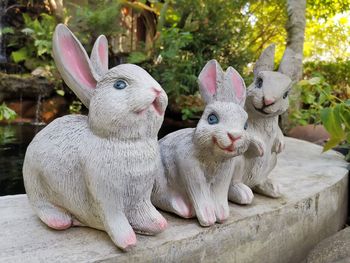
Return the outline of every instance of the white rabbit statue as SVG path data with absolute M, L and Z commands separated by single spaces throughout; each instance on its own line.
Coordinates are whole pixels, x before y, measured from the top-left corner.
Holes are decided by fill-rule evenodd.
M 144 70 L 136 65 L 128 64 L 118 65 L 108 71 L 108 48 L 107 39 L 101 35 L 95 43 L 90 60 L 81 44 L 65 25 L 61 24 L 56 27 L 53 38 L 53 52 L 56 65 L 65 81 L 89 109 L 89 116 L 69 115 L 56 119 L 36 135 L 27 150 L 23 167 L 24 183 L 29 200 L 36 213 L 43 222 L 51 228 L 62 230 L 74 226 L 82 225 L 106 231 L 114 243 L 123 250 L 127 250 L 136 244 L 136 232 L 153 235 L 162 231 L 167 227 L 167 222 L 151 203 L 150 197 L 156 174 L 161 167 L 161 161 L 157 134 L 162 123 L 167 102 L 167 95 L 158 83 Z
M 248 114 L 248 132 L 261 140 L 264 144 L 265 154 L 261 157 L 249 155 L 249 151 L 241 157 L 239 164 L 235 166 L 232 182 L 229 191 L 229 200 L 239 204 L 250 204 L 253 199 L 253 191 L 275 199 L 281 196 L 280 188 L 279 184 L 270 179 L 268 176 L 271 171 L 276 165 L 277 159 L 276 155 L 284 149 L 283 134 L 278 125 L 278 117 L 287 110 L 289 105 L 288 94 L 293 85 L 293 80 L 296 74 L 293 61 L 297 59 L 296 55 L 291 49 L 287 48 L 282 59 L 278 72 L 274 72 L 274 63 L 275 45 L 272 44 L 264 50 L 254 68 L 254 82 L 248 87 L 245 108 Z
M 206 106 L 196 128 L 191 128 L 179 130 L 168 135 L 159 141 L 164 171 L 158 174 L 152 196 L 152 203 L 160 209 L 174 213 L 184 218 L 197 217 L 201 226 L 209 226 L 217 222 L 223 222 L 229 216 L 228 197 L 228 190 L 231 180 L 236 156 L 243 154 L 248 148 L 253 155 L 263 155 L 262 144 L 252 141 L 246 130 L 247 114 L 242 107 L 245 101 L 246 93 L 245 85 L 243 80 L 236 70 L 230 67 L 224 73 L 216 60 L 211 60 L 205 65 L 199 76 L 199 89 Z

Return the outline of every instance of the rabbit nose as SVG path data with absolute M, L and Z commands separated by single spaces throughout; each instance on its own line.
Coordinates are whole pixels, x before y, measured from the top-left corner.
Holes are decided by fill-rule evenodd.
M 241 138 L 241 136 L 239 135 L 234 134 L 236 135 L 234 135 L 230 133 L 227 133 L 228 136 L 232 142 L 233 143 Z
M 158 89 L 153 87 L 152 89 L 156 95 L 157 98 L 160 94 L 161 92 L 162 91 Z
M 272 105 L 275 101 L 276 100 L 272 99 L 264 97 L 264 104 L 267 106 Z

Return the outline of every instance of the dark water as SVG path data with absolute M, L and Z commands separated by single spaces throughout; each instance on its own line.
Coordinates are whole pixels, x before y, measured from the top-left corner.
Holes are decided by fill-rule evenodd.
M 22 169 L 23 161 L 26 149 L 29 144 L 36 133 L 40 131 L 44 126 L 27 125 L 27 124 L 20 125 L 16 125 L 0 125 L 0 196 L 6 195 L 21 194 L 25 193 L 24 186 L 23 187 Z

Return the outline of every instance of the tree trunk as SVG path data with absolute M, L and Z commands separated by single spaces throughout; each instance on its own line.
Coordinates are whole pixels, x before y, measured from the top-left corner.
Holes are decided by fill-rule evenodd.
M 287 3 L 288 20 L 286 25 L 287 35 L 287 47 L 291 48 L 298 56 L 298 60 L 296 61 L 295 66 L 298 70 L 297 80 L 296 78 L 294 81 L 299 81 L 302 77 L 302 65 L 303 53 L 304 37 L 306 21 L 305 12 L 306 14 L 306 0 L 288 0 Z
M 306 21 L 306 0 L 287 0 L 287 6 L 288 20 L 286 25 L 287 37 L 287 47 L 291 48 L 297 55 L 297 58 L 294 63 L 297 73 L 295 79 L 292 80 L 296 82 L 302 78 L 302 73 L 303 67 L 302 66 L 303 53 L 304 37 Z M 284 133 L 287 132 L 290 127 L 288 119 L 288 111 L 282 115 L 281 122 L 281 127 Z M 293 89 L 291 93 L 291 97 L 296 98 L 296 107 L 299 107 L 299 102 L 298 98 L 300 97 L 296 89 Z

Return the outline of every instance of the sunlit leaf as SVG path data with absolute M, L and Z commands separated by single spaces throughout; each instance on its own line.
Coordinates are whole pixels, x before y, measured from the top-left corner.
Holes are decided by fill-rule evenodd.
M 16 63 L 26 60 L 29 56 L 28 51 L 26 47 L 25 47 L 21 48 L 21 49 L 17 51 L 13 51 L 11 54 L 11 56 L 14 62 Z
M 327 151 L 337 146 L 342 140 L 343 139 L 337 138 L 332 138 L 324 145 L 323 149 L 323 152 Z

